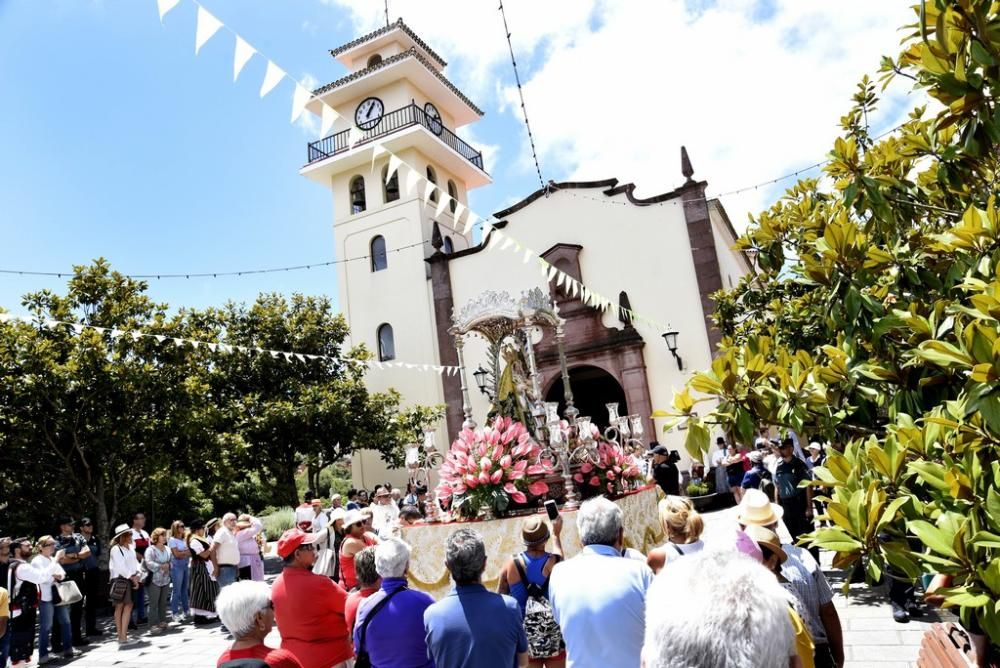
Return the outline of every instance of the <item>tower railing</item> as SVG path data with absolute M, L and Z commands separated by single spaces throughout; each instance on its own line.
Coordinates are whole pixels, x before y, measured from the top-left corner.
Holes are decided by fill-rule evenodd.
M 414 125 L 421 125 L 433 133 L 450 148 L 481 170 L 485 172 L 482 153 L 466 143 L 442 124 L 440 120 L 428 116 L 423 109 L 412 103 L 404 107 L 384 114 L 376 126 L 365 131 L 353 146 L 359 146 Z M 351 148 L 349 138 L 350 130 L 343 130 L 308 144 L 307 157 L 307 165 L 320 161 L 347 150 Z

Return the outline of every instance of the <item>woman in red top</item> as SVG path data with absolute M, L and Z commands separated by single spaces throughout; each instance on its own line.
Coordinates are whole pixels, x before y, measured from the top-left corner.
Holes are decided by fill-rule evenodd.
M 341 583 L 346 591 L 352 591 L 358 584 L 355 566 L 355 556 L 362 550 L 369 546 L 376 544 L 376 540 L 365 531 L 365 517 L 361 510 L 350 510 L 345 517 L 343 527 L 345 534 L 340 550 Z
M 290 529 L 278 540 L 277 551 L 284 564 L 284 569 L 273 584 L 271 592 L 275 616 L 282 638 L 282 648 L 295 656 L 303 668 L 347 668 L 347 661 L 353 657 L 353 645 L 345 618 L 345 606 L 347 595 L 343 588 L 328 578 L 311 572 L 316 556 L 313 544 L 320 534 L 307 534 L 297 529 Z
M 363 600 L 379 590 L 381 586 L 381 580 L 376 570 L 375 563 L 375 546 L 368 546 L 355 556 L 355 569 L 358 582 L 358 589 L 349 594 L 345 605 L 345 617 L 348 629 L 353 631 L 359 606 Z
M 270 595 L 270 588 L 266 583 L 257 581 L 240 581 L 223 588 L 216 601 L 216 608 L 223 623 L 236 640 L 218 659 L 217 665 L 221 666 L 227 661 L 243 659 L 258 659 L 264 661 L 269 668 L 302 668 L 302 665 L 293 654 L 283 649 L 273 649 L 264 644 L 264 639 L 274 626 L 274 612 Z

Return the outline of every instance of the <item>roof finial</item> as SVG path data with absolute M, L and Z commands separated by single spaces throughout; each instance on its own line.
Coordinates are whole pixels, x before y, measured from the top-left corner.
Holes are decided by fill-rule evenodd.
M 692 178 L 694 171 L 687 152 L 686 147 L 682 146 L 681 149 L 681 162 L 682 174 L 686 179 L 688 183 L 693 182 Z

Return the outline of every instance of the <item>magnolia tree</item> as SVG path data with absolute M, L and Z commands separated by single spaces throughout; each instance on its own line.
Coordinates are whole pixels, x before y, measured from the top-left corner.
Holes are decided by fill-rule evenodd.
M 1000 210 L 997 203 L 1000 130 L 1000 14 L 996 3 L 967 0 L 922 2 L 897 57 L 882 60 L 882 81 L 905 80 L 928 106 L 914 110 L 904 124 L 883 138 L 873 138 L 866 124 L 878 101 L 876 84 L 864 78 L 825 167 L 826 181 L 801 180 L 768 210 L 753 219 L 737 246 L 755 258 L 756 271 L 734 289 L 717 294 L 716 322 L 725 336 L 710 369 L 695 374 L 674 402 L 674 414 L 688 422 L 687 448 L 699 459 L 709 446 L 709 425 L 722 424 L 744 442 L 751 441 L 758 425 L 774 425 L 844 443 L 844 453 L 833 452 L 817 474 L 829 494 L 830 526 L 812 534 L 812 543 L 836 552 L 835 566 L 864 568 L 871 580 L 883 576 L 916 578 L 922 571 L 951 575 L 953 586 L 944 591 L 946 605 L 957 607 L 966 626 L 980 626 L 994 643 L 1000 642 Z M 716 409 L 695 415 L 696 404 L 717 399 Z

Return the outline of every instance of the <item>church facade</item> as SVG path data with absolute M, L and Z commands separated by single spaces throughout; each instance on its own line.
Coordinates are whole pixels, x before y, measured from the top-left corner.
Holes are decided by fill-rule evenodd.
M 451 329 L 453 312 L 490 290 L 517 295 L 537 287 L 550 293 L 566 323 L 566 353 L 576 408 L 600 425 L 607 423 L 607 402 L 619 402 L 621 415 L 638 414 L 644 419 L 646 441 L 657 440 L 683 453 L 684 431 L 665 432 L 650 416 L 655 408 L 670 408 L 674 389 L 680 389 L 692 370 L 707 368 L 720 335 L 711 324 L 712 292 L 735 284 L 751 267 L 746 255 L 732 249 L 737 236 L 719 200 L 705 198 L 706 182 L 695 179 L 690 160 L 682 148 L 676 188 L 655 196 L 639 197 L 632 184 L 610 179 L 551 183 L 496 214 L 495 226 L 589 288 L 676 332 L 675 351 L 669 348 L 663 334 L 642 320 L 631 322 L 615 309 L 601 311 L 547 282 L 535 261 L 524 263 L 519 255 L 491 247 L 489 235 L 477 242 L 459 221 L 470 190 L 492 183 L 479 152 L 454 133 L 483 114 L 443 73 L 447 63 L 400 20 L 331 51 L 350 73 L 313 93 L 338 113 L 331 135 L 309 145 L 303 175 L 332 190 L 339 305 L 351 328 L 351 344 L 365 344 L 380 360 L 440 365 L 459 364 Z M 371 391 L 398 389 L 407 404 L 446 404 L 446 418 L 436 434 L 442 450 L 462 426 L 461 378 L 401 367 L 369 372 L 367 381 Z M 491 402 L 472 377 L 476 368 L 489 368 L 485 343 L 468 338 L 463 352 L 475 420 L 482 423 Z M 406 471 L 389 471 L 374 452 L 356 453 L 352 468 L 355 486 L 371 487 L 379 482 L 405 483 Z M 535 347 L 546 401 L 563 400 L 558 355 L 552 340 L 542 339 Z M 387 179 L 388 157 L 372 155 L 379 143 L 441 189 L 426 200 L 424 186 L 408 192 L 401 173 Z M 321 116 L 322 106 L 313 100 L 308 109 Z M 448 194 L 445 207 L 437 198 Z

